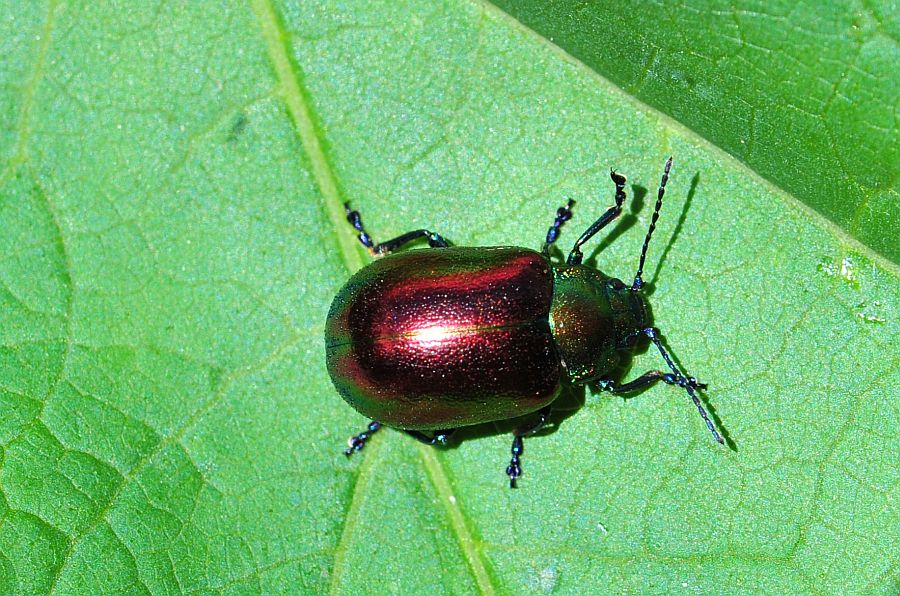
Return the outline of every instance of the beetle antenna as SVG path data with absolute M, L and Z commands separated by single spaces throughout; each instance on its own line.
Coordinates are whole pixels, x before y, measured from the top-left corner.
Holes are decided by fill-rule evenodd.
M 671 156 L 667 160 L 664 169 L 664 171 L 658 191 L 658 196 L 651 222 L 644 241 L 639 261 L 639 265 L 631 290 L 634 291 L 639 291 L 643 285 L 642 275 L 649 243 L 654 232 L 661 208 L 667 182 L 673 159 Z
M 663 346 L 658 336 L 658 330 L 651 327 L 643 330 L 643 333 L 654 343 L 669 367 L 675 375 L 675 384 L 685 389 L 690 396 L 711 433 L 717 442 L 724 445 L 724 441 L 709 417 L 694 389 L 702 386 L 697 381 L 695 378 L 685 376 L 675 364 Z

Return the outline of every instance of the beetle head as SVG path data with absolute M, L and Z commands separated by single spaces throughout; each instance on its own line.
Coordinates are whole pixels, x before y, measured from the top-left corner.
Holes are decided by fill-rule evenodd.
M 617 337 L 616 348 L 621 349 L 632 349 L 637 343 L 639 338 L 643 335 L 643 330 L 650 325 L 650 319 L 648 311 L 648 306 L 640 291 L 636 291 L 616 278 L 609 278 L 607 285 L 607 290 L 611 307 L 617 328 Z

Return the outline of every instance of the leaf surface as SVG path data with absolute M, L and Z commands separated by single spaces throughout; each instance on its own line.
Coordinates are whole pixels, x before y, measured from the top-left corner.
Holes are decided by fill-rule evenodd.
M 277 4 L 256 0 L 249 5 L 61 3 L 0 5 L 0 410 L 0 590 L 7 593 L 192 592 L 470 593 L 551 592 L 890 592 L 896 589 L 898 409 L 897 268 L 712 143 L 635 99 L 492 6 L 477 3 Z M 505 487 L 510 435 L 488 428 L 441 452 L 387 430 L 349 462 L 340 452 L 347 437 L 366 423 L 337 396 L 325 371 L 323 330 L 331 297 L 366 258 L 343 219 L 342 201 L 351 200 L 377 240 L 425 225 L 461 245 L 540 245 L 556 209 L 568 195 L 579 201 L 560 241 L 565 247 L 612 202 L 611 166 L 630 176 L 628 213 L 590 255 L 604 272 L 632 276 L 664 159 L 671 153 L 677 160 L 648 264 L 655 321 L 685 369 L 711 385 L 706 397 L 737 450 L 716 446 L 683 393 L 665 385 L 624 400 L 589 391 L 552 433 L 527 439 L 521 490 Z M 636 355 L 624 378 L 663 363 L 650 351 Z
M 896 115 L 900 91 L 898 35 L 900 28 L 897 10 L 886 3 L 790 1 L 760 2 L 617 2 L 614 7 L 574 0 L 498 0 L 494 3 L 639 99 L 663 111 L 745 163 L 749 167 L 830 219 L 851 235 L 895 262 L 900 262 L 900 196 L 896 190 L 900 172 L 900 146 Z

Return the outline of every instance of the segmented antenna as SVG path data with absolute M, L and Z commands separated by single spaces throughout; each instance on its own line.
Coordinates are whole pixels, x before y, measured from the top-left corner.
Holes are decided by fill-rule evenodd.
M 643 285 L 642 275 L 649 243 L 654 232 L 662 205 L 666 185 L 673 160 L 671 156 L 667 160 L 664 169 L 664 171 L 658 191 L 658 196 L 654 212 L 652 216 L 650 225 L 644 241 L 639 261 L 639 265 L 631 290 L 634 291 L 639 291 Z

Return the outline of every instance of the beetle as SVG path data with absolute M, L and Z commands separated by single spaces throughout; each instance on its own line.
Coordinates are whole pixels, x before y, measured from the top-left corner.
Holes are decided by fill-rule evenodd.
M 630 286 L 584 263 L 581 247 L 620 215 L 626 198 L 625 177 L 613 170 L 609 174 L 615 186 L 615 202 L 577 239 L 564 264 L 551 261 L 550 250 L 565 222 L 571 219 L 574 200 L 559 208 L 540 252 L 521 247 L 451 247 L 443 237 L 424 228 L 376 245 L 363 226 L 360 214 L 345 203 L 346 216 L 361 243 L 376 259 L 353 275 L 335 297 L 327 317 L 325 335 L 327 369 L 338 392 L 355 409 L 371 420 L 365 431 L 349 438 L 346 456 L 360 451 L 382 426 L 396 428 L 429 445 L 442 445 L 460 427 L 536 414 L 532 421 L 515 430 L 506 474 L 513 489 L 522 473 L 523 437 L 536 433 L 546 424 L 554 401 L 566 384 L 592 384 L 613 394 L 628 394 L 661 381 L 685 389 L 716 442 L 725 443 L 696 393 L 707 386 L 684 373 L 673 361 L 649 319 L 642 276 L 648 247 L 657 223 L 672 163 L 671 156 L 665 163 L 652 218 L 642 246 L 637 271 Z M 669 371 L 652 370 L 620 385 L 608 376 L 618 364 L 620 352 L 633 349 L 643 335 L 658 349 Z M 425 238 L 430 249 L 396 252 L 401 246 Z

